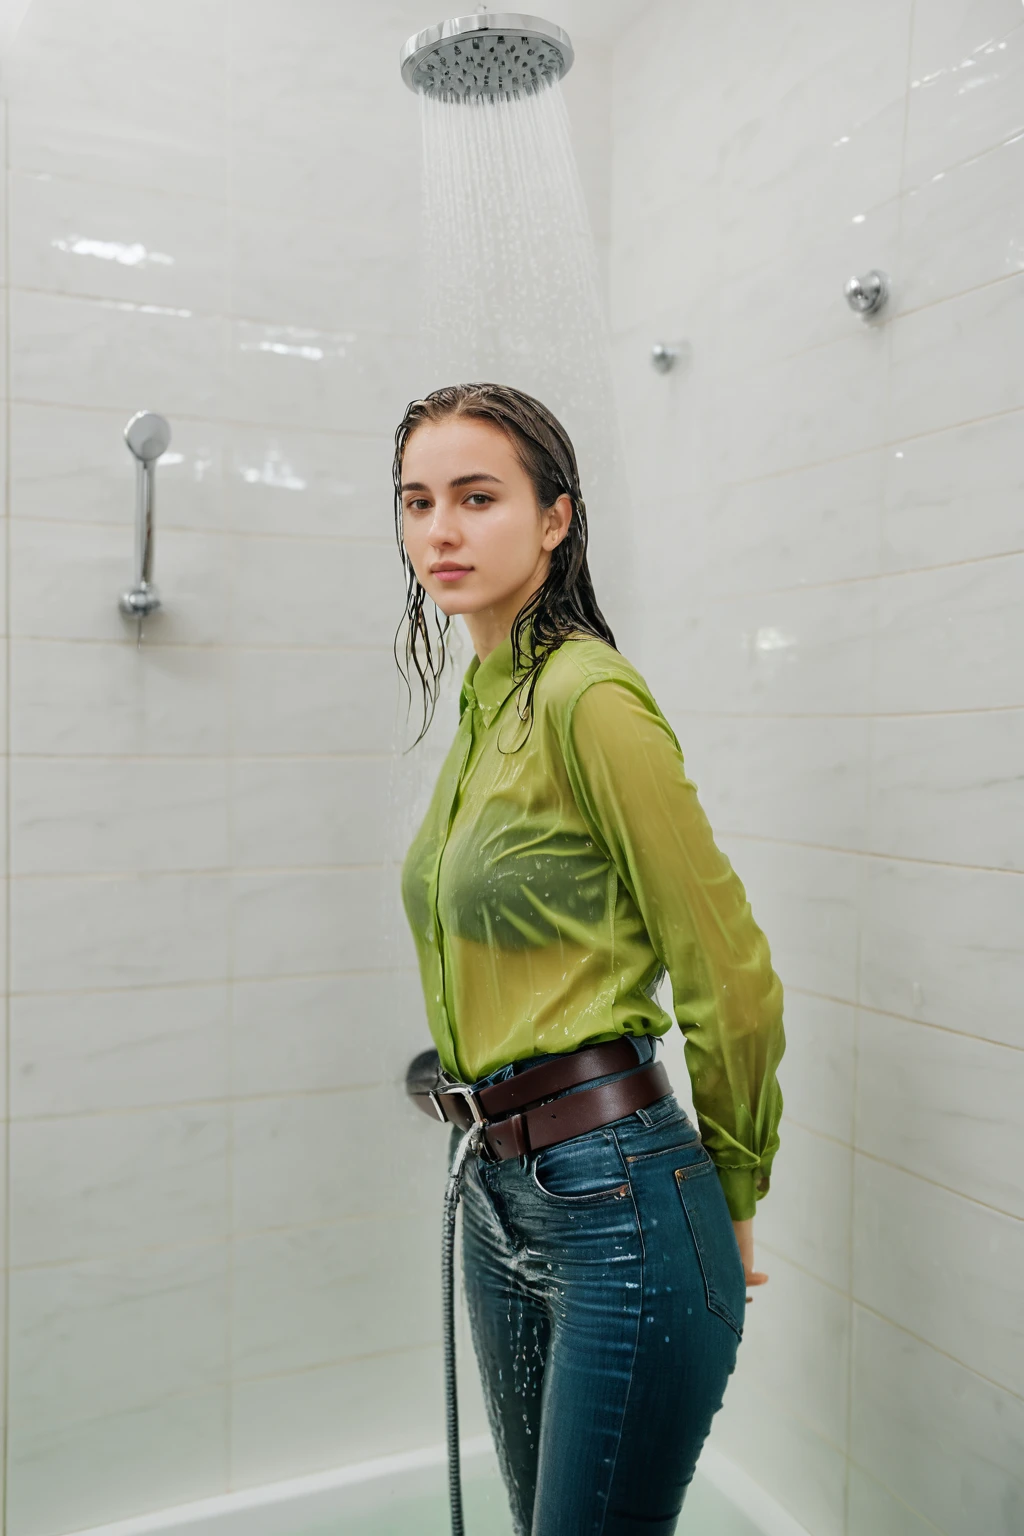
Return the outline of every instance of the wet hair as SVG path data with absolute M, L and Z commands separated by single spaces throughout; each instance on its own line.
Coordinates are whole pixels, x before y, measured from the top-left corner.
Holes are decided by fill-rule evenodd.
M 426 592 L 417 579 L 403 544 L 402 462 L 409 439 L 418 426 L 462 416 L 491 422 L 506 433 L 533 485 L 540 510 L 548 509 L 563 494 L 570 496 L 573 514 L 565 537 L 554 547 L 546 580 L 519 610 L 511 629 L 514 671 L 520 674 L 520 716 L 528 715 L 540 670 L 548 656 L 572 635 L 589 634 L 615 647 L 614 636 L 597 603 L 587 561 L 587 517 L 573 445 L 562 424 L 540 401 L 508 385 L 473 383 L 444 387 L 410 403 L 395 433 L 394 478 L 395 532 L 406 575 L 406 605 L 393 645 L 397 664 L 412 698 L 411 675 L 416 673 L 423 695 L 423 723 L 416 741 L 421 740 L 433 718 L 448 650 L 447 641 L 452 619 L 434 608 L 433 634 L 424 610 Z M 530 649 L 524 645 L 524 633 L 530 625 Z M 403 655 L 398 649 L 404 631 Z

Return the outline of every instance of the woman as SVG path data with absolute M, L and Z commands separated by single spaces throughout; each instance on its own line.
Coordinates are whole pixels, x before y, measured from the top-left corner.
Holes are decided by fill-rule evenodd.
M 446 388 L 411 404 L 395 438 L 396 522 L 408 579 L 406 660 L 423 685 L 425 731 L 434 707 L 450 616 L 462 614 L 476 651 L 463 680 L 458 731 L 403 871 L 403 898 L 415 938 L 431 1031 L 447 1078 L 473 1090 L 439 1095 L 449 1119 L 483 1126 L 465 1174 L 462 1271 L 488 1411 L 517 1532 L 525 1536 L 670 1536 L 739 1347 L 747 1289 L 768 1279 L 753 1267 L 752 1215 L 768 1185 L 782 1103 L 775 1070 L 784 1048 L 781 985 L 736 873 L 716 846 L 674 736 L 637 671 L 620 654 L 596 602 L 586 562 L 586 518 L 573 448 L 562 426 L 538 401 L 509 387 L 481 384 Z M 676 1102 L 653 1048 L 672 1023 L 654 995 L 667 970 L 685 1047 L 697 1127 Z M 428 597 L 446 617 L 431 636 L 423 609 Z

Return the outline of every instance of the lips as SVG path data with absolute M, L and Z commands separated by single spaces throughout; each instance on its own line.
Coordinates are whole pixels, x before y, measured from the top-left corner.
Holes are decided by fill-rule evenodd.
M 473 568 L 460 566 L 450 563 L 446 563 L 433 568 L 431 572 L 437 579 L 443 582 L 452 582 L 470 573 Z

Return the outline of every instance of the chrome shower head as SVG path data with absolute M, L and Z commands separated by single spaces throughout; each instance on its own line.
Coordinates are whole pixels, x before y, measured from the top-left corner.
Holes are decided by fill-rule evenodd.
M 409 38 L 401 52 L 401 73 L 409 89 L 439 99 L 468 100 L 522 95 L 561 78 L 572 65 L 574 54 L 568 34 L 555 24 L 527 15 L 478 13 L 438 23 Z

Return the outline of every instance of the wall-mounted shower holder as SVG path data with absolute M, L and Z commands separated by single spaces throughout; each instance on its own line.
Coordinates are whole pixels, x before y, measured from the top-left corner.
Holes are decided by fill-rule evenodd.
M 171 429 L 166 419 L 157 413 L 143 410 L 136 413 L 124 427 L 125 441 L 136 462 L 135 543 L 135 584 L 120 594 L 119 607 L 124 617 L 136 620 L 138 625 L 137 643 L 141 646 L 143 620 L 160 608 L 161 601 L 157 588 L 151 580 L 154 548 L 154 487 L 156 462 L 168 447 L 171 439 Z
M 667 373 L 674 369 L 680 362 L 688 362 L 692 355 L 692 349 L 688 341 L 679 341 L 671 343 L 657 342 L 651 346 L 650 358 L 653 368 L 662 373 Z
M 851 308 L 865 318 L 878 312 L 886 303 L 890 294 L 890 281 L 887 273 L 879 269 L 872 269 L 863 278 L 855 276 L 850 278 L 844 286 L 844 294 Z

